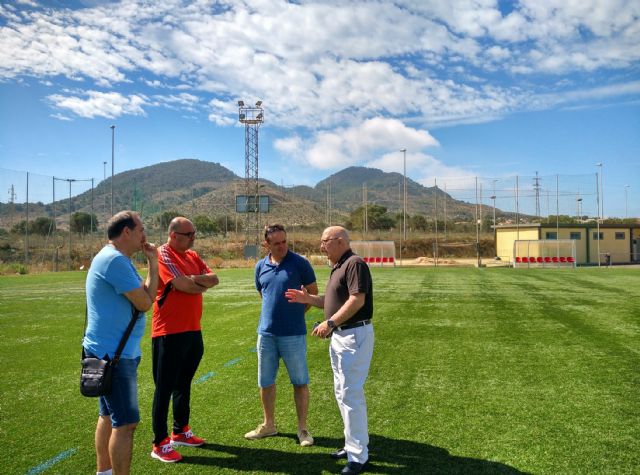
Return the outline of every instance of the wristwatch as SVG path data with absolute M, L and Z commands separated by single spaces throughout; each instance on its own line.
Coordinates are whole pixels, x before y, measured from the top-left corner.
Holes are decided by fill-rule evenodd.
M 328 318 L 327 323 L 328 327 L 332 330 L 334 330 L 336 326 L 335 322 L 333 320 L 329 319 Z

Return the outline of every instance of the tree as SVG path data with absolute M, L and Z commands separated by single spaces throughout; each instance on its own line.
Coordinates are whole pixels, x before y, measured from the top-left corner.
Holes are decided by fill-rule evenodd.
M 204 215 L 198 215 L 193 218 L 193 223 L 199 233 L 208 234 L 218 234 L 219 230 L 218 224 L 210 218 Z
M 394 220 L 387 212 L 387 208 L 376 204 L 367 205 L 367 221 L 369 229 L 389 229 L 394 227 Z M 353 211 L 350 215 L 349 220 L 354 228 L 364 229 L 364 206 L 361 206 Z
M 158 222 L 161 228 L 164 229 L 168 229 L 168 227 L 170 223 L 175 217 L 180 216 L 183 214 L 179 212 L 174 210 L 169 210 L 171 211 L 165 211 L 161 213 L 158 217 Z
M 541 221 L 543 223 L 550 224 L 557 223 L 555 222 L 562 223 L 573 224 L 579 222 L 575 216 L 563 215 L 550 215 L 546 218 L 542 218 Z
M 29 223 L 29 232 L 35 234 L 39 234 L 45 236 L 51 233 L 55 230 L 55 222 L 53 218 L 45 217 L 38 217 L 33 221 Z
M 216 219 L 216 223 L 220 232 L 224 233 L 225 237 L 227 232 L 234 229 L 234 216 L 225 215 L 224 216 L 220 216 Z
M 97 230 L 98 222 L 96 215 L 83 212 L 76 212 L 71 215 L 71 231 L 73 232 L 85 234 L 85 233 L 94 232 Z
M 23 220 L 13 225 L 11 229 L 11 233 L 20 234 L 25 234 L 26 228 L 26 222 L 27 221 Z
M 420 214 L 417 214 L 408 218 L 410 228 L 414 230 L 427 231 L 429 228 L 429 223 L 426 217 Z
M 34 234 L 47 235 L 55 230 L 55 223 L 53 219 L 48 217 L 37 217 L 34 221 L 30 221 L 27 229 L 27 222 L 23 220 L 14 225 L 11 229 L 11 233 L 21 234 L 25 234 L 26 228 L 30 234 Z

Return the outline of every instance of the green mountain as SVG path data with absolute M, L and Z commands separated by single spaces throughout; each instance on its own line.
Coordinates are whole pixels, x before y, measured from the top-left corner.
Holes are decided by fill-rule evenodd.
M 307 187 L 295 187 L 291 190 L 298 196 L 319 202 L 327 203 L 327 194 L 331 196 L 330 200 L 332 209 L 348 212 L 363 205 L 365 193 L 367 203 L 386 207 L 389 212 L 401 212 L 403 208 L 403 200 L 404 178 L 402 174 L 394 172 L 387 173 L 375 168 L 357 167 L 349 167 L 334 174 L 319 182 L 313 188 Z M 433 216 L 437 205 L 438 215 L 443 215 L 446 201 L 448 219 L 470 220 L 475 216 L 475 205 L 454 199 L 438 187 L 426 187 L 407 177 L 407 213 L 411 215 L 418 214 Z
M 244 180 L 220 164 L 193 159 L 181 159 L 119 173 L 113 177 L 113 210 L 134 209 L 149 217 L 165 211 L 175 211 L 191 216 L 203 214 L 213 217 L 235 214 L 235 196 L 245 194 Z M 381 205 L 393 213 L 402 211 L 403 174 L 387 173 L 378 169 L 361 167 L 348 167 L 318 182 L 314 187 L 306 186 L 282 187 L 268 180 L 260 180 L 260 194 L 270 196 L 270 214 L 260 218 L 272 222 L 277 220 L 300 225 L 311 225 L 327 222 L 329 203 L 332 223 L 346 218 L 350 212 L 363 205 L 365 192 L 367 203 Z M 408 215 L 421 214 L 432 217 L 437 204 L 438 216 L 443 216 L 446 201 L 448 219 L 469 221 L 475 218 L 475 205 L 456 200 L 439 188 L 426 187 L 407 177 L 407 211 Z M 110 214 L 111 204 L 111 176 L 90 190 L 72 198 L 72 211 L 95 212 L 100 223 L 104 223 Z M 51 215 L 53 205 L 34 206 L 30 204 L 30 219 L 43 215 Z M 67 221 L 64 214 L 68 209 L 68 201 L 64 199 L 55 204 L 61 226 Z M 10 205 L 3 205 L 0 212 L 6 218 Z

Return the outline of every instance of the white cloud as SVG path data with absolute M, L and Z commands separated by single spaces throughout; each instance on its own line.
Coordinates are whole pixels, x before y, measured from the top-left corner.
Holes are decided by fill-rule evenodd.
M 96 91 L 88 91 L 83 95 L 86 97 L 70 96 L 66 96 L 59 94 L 54 94 L 47 96 L 47 99 L 53 103 L 56 107 L 72 112 L 80 117 L 89 118 L 99 117 L 114 118 L 124 115 L 146 115 L 145 111 L 141 107 L 147 103 L 146 99 L 140 96 L 134 95 L 128 97 L 118 93 L 104 93 Z
M 71 118 L 60 113 L 54 113 L 56 114 L 51 114 L 51 117 L 62 121 L 72 121 L 72 119 Z
M 223 126 L 229 126 L 237 123 L 237 119 L 231 117 L 231 112 L 236 111 L 237 113 L 237 106 L 229 101 L 225 101 L 214 99 L 209 102 L 210 112 L 207 119 L 218 125 Z
M 438 146 L 438 142 L 426 131 L 408 127 L 398 120 L 375 117 L 352 127 L 320 132 L 306 142 L 297 136 L 276 141 L 276 146 L 279 151 L 302 160 L 307 164 L 317 169 L 332 169 L 375 161 L 377 157 L 392 150 L 397 151 L 404 147 L 416 150 Z
M 267 107 L 271 126 L 317 129 L 348 128 L 374 117 L 384 116 L 425 126 L 491 120 L 517 110 L 526 110 L 566 94 L 579 97 L 586 81 L 577 80 L 550 93 L 550 85 L 566 74 L 581 75 L 618 69 L 634 72 L 640 57 L 640 3 L 633 0 L 525 0 L 504 3 L 512 10 L 503 15 L 495 0 L 423 0 L 356 2 L 262 0 L 258 2 L 231 0 L 220 2 L 168 0 L 161 2 L 124 0 L 115 6 L 94 2 L 79 10 L 30 8 L 31 1 L 24 0 L 20 6 L 0 5 L 0 80 L 16 80 L 27 75 L 43 79 L 59 76 L 88 83 L 87 88 L 114 89 L 126 82 L 132 97 L 144 98 L 148 87 L 178 89 L 193 96 L 154 96 L 150 104 L 183 109 L 190 114 L 201 104 L 210 103 L 209 119 L 219 125 L 235 124 L 237 111 L 221 103 L 239 98 L 261 98 Z M 94 114 L 85 101 L 51 100 L 55 107 L 72 107 L 86 114 Z M 130 113 L 140 114 L 146 98 L 129 108 L 106 108 L 107 114 Z M 318 137 L 332 146 L 332 136 Z M 528 81 L 526 89 L 518 86 L 522 80 Z
M 171 109 L 190 111 L 195 111 L 199 105 L 200 99 L 199 97 L 188 93 L 178 93 L 180 94 L 159 95 L 155 95 L 150 98 L 154 101 L 150 105 L 161 106 Z
M 275 140 L 274 146 L 277 150 L 286 155 L 294 156 L 300 152 L 303 148 L 303 142 L 300 136 L 296 136 L 289 137 Z

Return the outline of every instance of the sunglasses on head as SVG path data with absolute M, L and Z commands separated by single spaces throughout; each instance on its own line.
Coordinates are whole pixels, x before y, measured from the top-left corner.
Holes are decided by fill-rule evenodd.
M 275 232 L 286 232 L 284 226 L 277 224 L 273 224 L 275 225 L 271 225 L 265 226 L 265 232 L 264 230 L 265 239 L 271 234 Z

